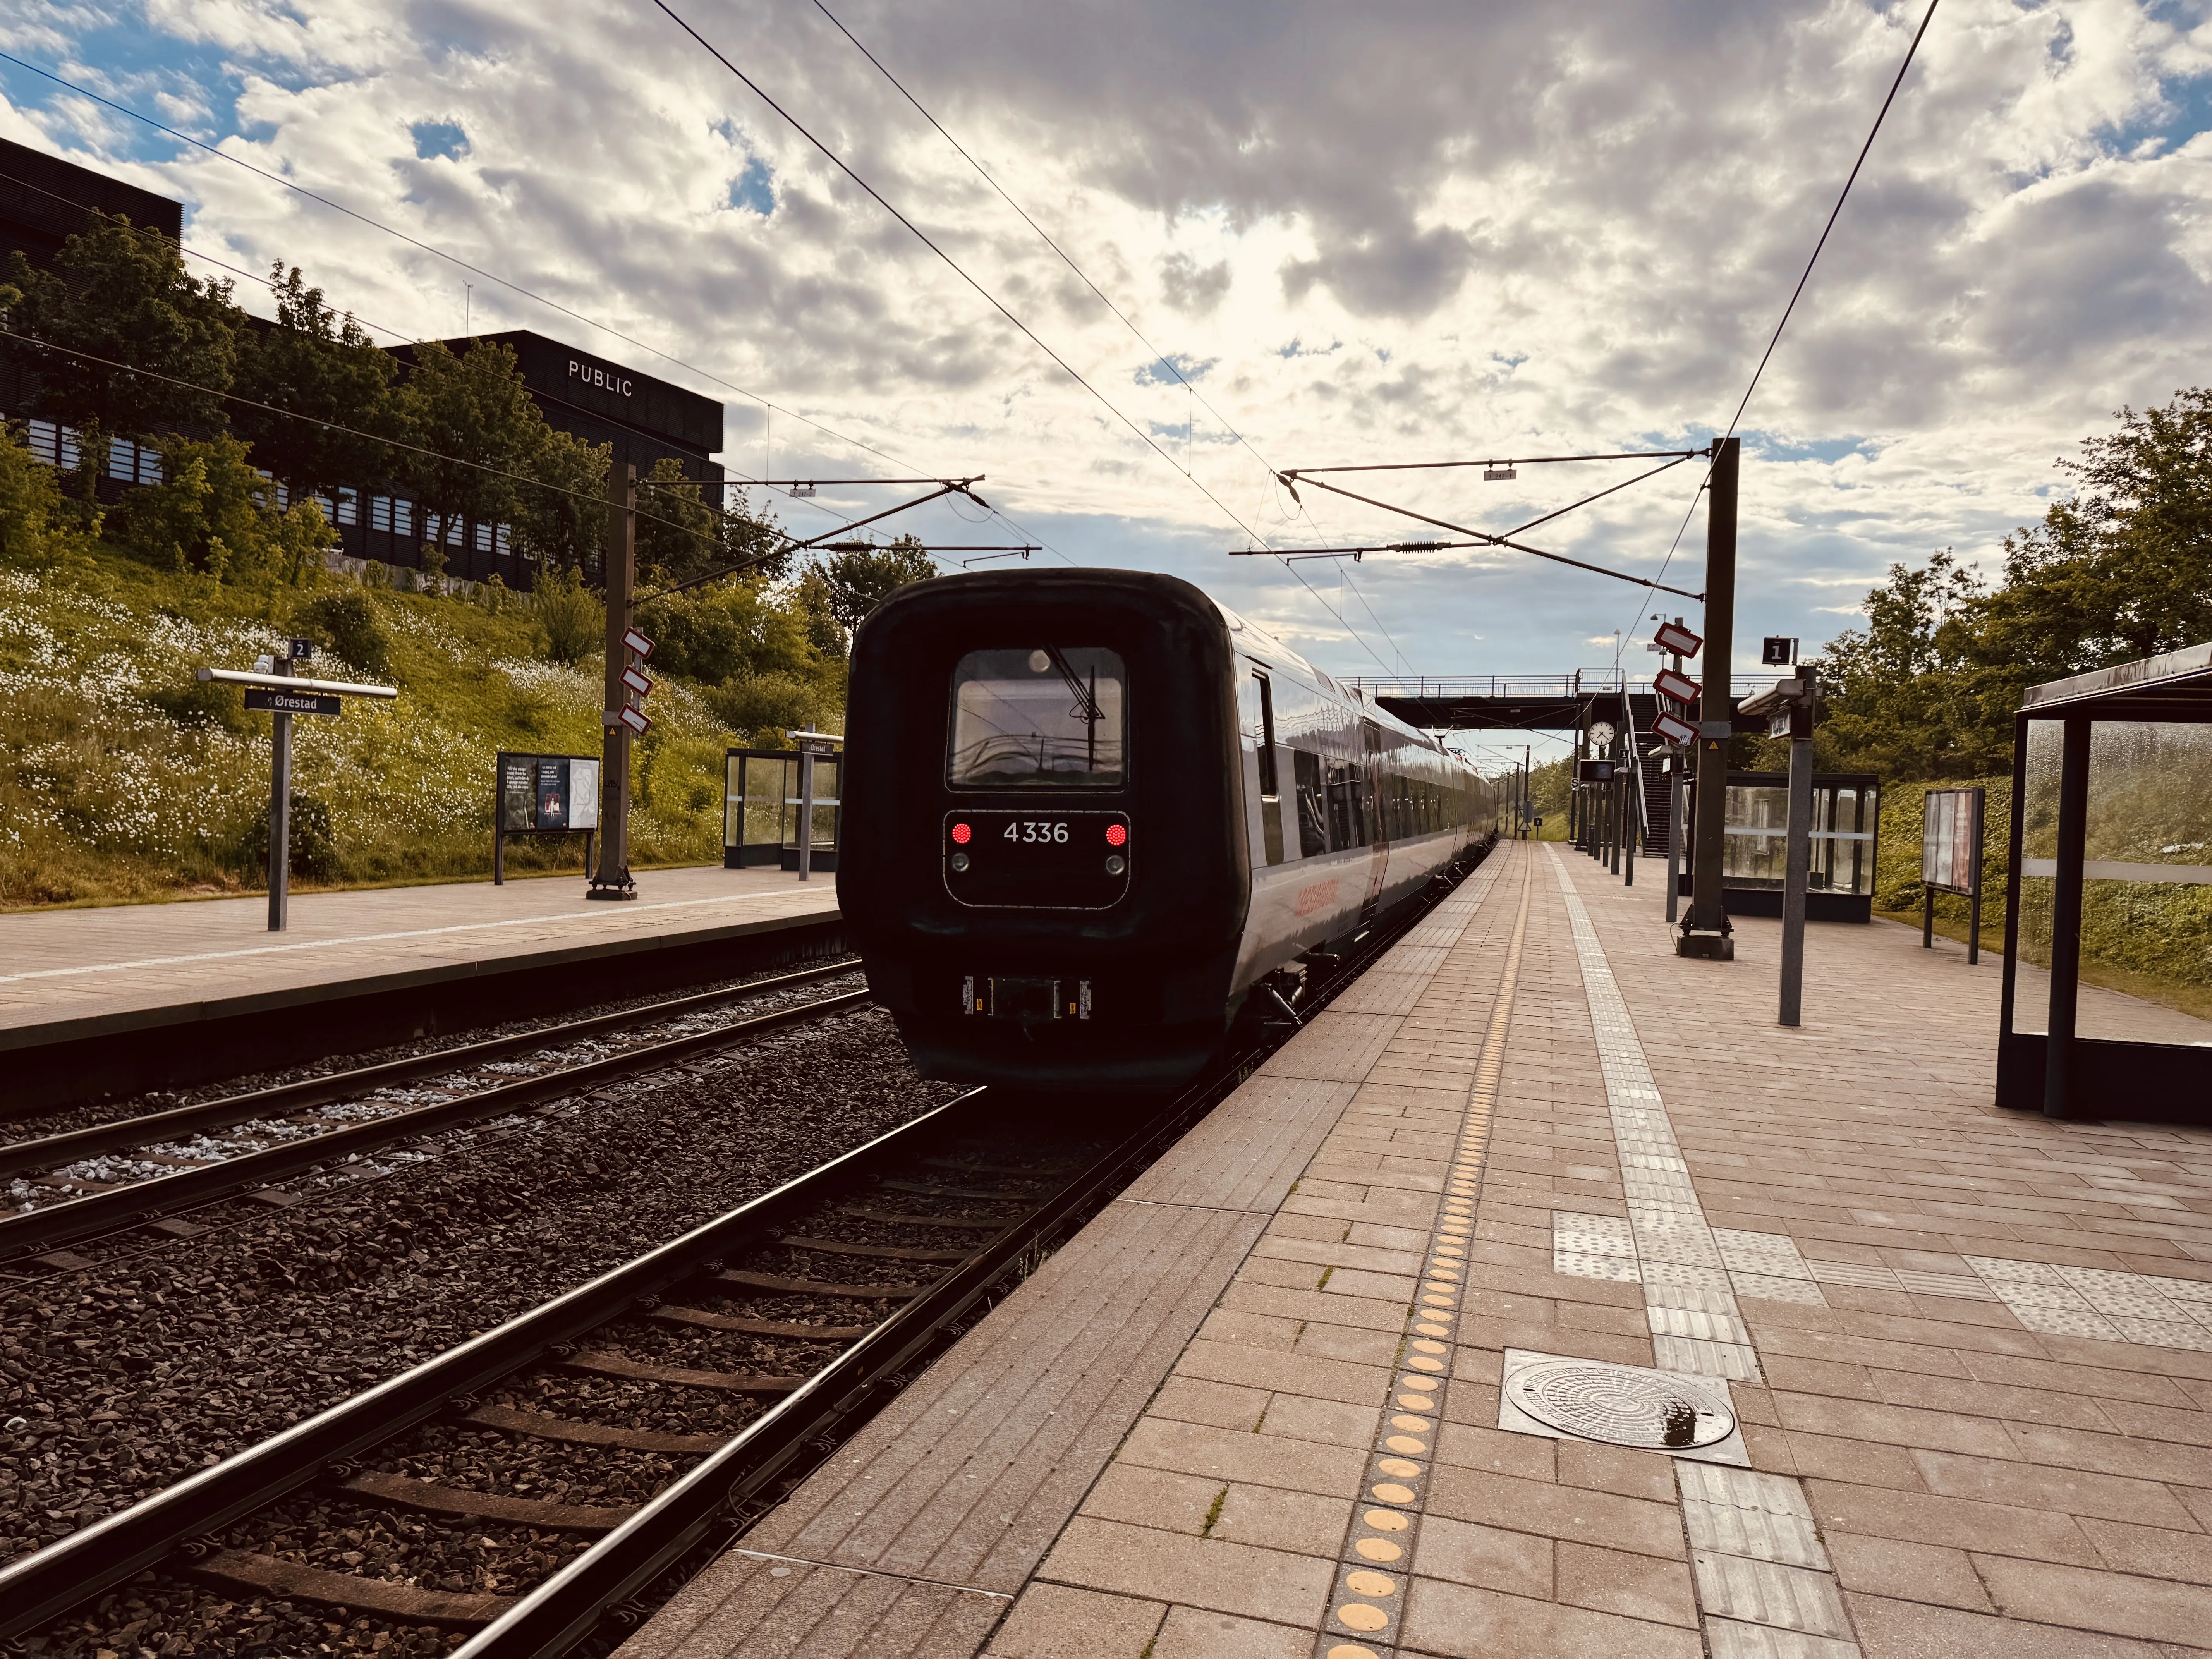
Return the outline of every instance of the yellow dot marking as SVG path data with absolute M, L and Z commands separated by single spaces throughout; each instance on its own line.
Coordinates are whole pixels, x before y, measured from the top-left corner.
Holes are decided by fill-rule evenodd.
M 1396 1402 L 1399 1406 L 1422 1409 L 1434 1410 L 1434 1402 L 1418 1395 L 1399 1395 Z
M 1466 1253 L 1459 1244 L 1451 1243 L 1441 1243 L 1432 1246 L 1432 1252 L 1435 1255 L 1451 1260 L 1463 1260 Z
M 1402 1388 L 1422 1393 L 1434 1391 L 1439 1385 L 1433 1378 L 1419 1377 L 1409 1377 L 1401 1380 Z
M 1442 1361 L 1425 1356 L 1410 1357 L 1407 1363 L 1412 1369 L 1428 1373 L 1441 1373 L 1444 1368 Z
M 1442 1355 L 1449 1352 L 1446 1345 L 1441 1342 L 1420 1340 L 1417 1340 L 1411 1345 L 1416 1352 L 1427 1354 Z
M 1384 1629 L 1389 1624 L 1389 1616 L 1382 1609 L 1353 1601 L 1336 1609 L 1337 1619 L 1348 1628 L 1364 1632 L 1376 1632 Z
M 1377 1466 L 1383 1474 L 1404 1479 L 1418 1478 L 1422 1472 L 1421 1465 L 1401 1458 L 1388 1457 L 1378 1460 Z
M 1402 1414 L 1397 1414 L 1391 1419 L 1392 1425 L 1401 1430 L 1418 1433 L 1425 1432 L 1433 1425 L 1429 1419 Z
M 1425 1295 L 1422 1298 L 1423 1303 L 1427 1305 L 1449 1309 L 1455 1304 L 1454 1298 L 1449 1296 L 1433 1295 Z
M 1387 1437 L 1384 1443 L 1391 1450 L 1404 1454 L 1425 1454 L 1429 1448 L 1425 1441 L 1407 1435 L 1395 1435 Z
M 1381 1659 L 1372 1650 L 1355 1644 L 1339 1644 L 1332 1646 L 1328 1651 L 1325 1659 Z
M 1349 1574 L 1346 1579 L 1347 1586 L 1358 1594 L 1378 1598 L 1395 1595 L 1397 1587 L 1393 1579 L 1384 1574 L 1360 1569 Z
M 1384 1482 L 1376 1485 L 1370 1489 L 1372 1496 L 1380 1502 L 1403 1504 L 1414 1502 L 1417 1495 L 1412 1489 L 1395 1483 Z
M 1376 1538 L 1366 1538 L 1359 1540 L 1355 1546 L 1355 1552 L 1366 1559 L 1377 1562 L 1395 1562 L 1401 1558 L 1403 1552 L 1399 1546 L 1388 1540 Z
M 1407 1516 L 1388 1510 L 1370 1510 L 1362 1516 L 1366 1525 L 1378 1531 L 1396 1532 L 1407 1530 L 1410 1523 Z
M 1449 1325 L 1425 1321 L 1415 1325 L 1415 1329 L 1425 1335 L 1435 1337 L 1447 1337 L 1450 1334 Z

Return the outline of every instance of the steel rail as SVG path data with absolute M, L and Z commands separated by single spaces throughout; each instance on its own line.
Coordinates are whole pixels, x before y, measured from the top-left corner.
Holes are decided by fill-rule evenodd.
M 769 1012 L 709 1031 L 668 1040 L 378 1119 L 337 1128 L 216 1164 L 0 1218 L 0 1261 L 35 1255 L 65 1244 L 179 1212 L 312 1169 L 459 1124 L 505 1114 L 532 1102 L 710 1051 L 774 1028 L 840 1012 L 869 1001 L 872 994 L 861 989 Z
M 458 1649 L 453 1659 L 556 1659 L 587 1638 L 613 1608 L 653 1583 L 776 1479 L 812 1443 L 867 1403 L 868 1395 L 974 1308 L 1024 1252 L 1049 1239 L 1182 1134 L 1248 1074 L 1268 1045 L 1262 1042 L 1187 1089 L 1058 1193 L 884 1322 L 772 1408 Z M 1457 884 L 1456 878 L 1424 893 L 1365 943 L 1322 989 L 1312 1011 L 1316 1012 L 1428 914 Z M 1456 864 L 1462 879 L 1489 849 L 1486 845 Z
M 977 1090 L 930 1111 L 601 1276 L 0 1570 L 0 1640 L 22 1635 L 163 1559 L 189 1538 L 214 1530 L 322 1477 L 328 1466 L 373 1448 L 435 1415 L 456 1395 L 476 1393 L 544 1356 L 550 1348 L 606 1323 L 713 1261 L 738 1252 L 785 1217 L 860 1176 L 869 1164 L 906 1152 L 944 1128 L 984 1091 Z
M 1212 1105 L 1226 1079 L 1216 1078 L 1175 1099 L 1044 1203 L 890 1316 L 780 1402 L 458 1650 L 453 1659 L 554 1659 L 588 1636 L 611 1609 L 652 1582 L 698 1544 L 728 1512 L 760 1494 L 816 1439 L 868 1404 L 871 1395 L 975 1307 L 1026 1251 L 1043 1243 L 1141 1169 L 1162 1142 L 1173 1139 Z
M 686 994 L 636 1008 L 567 1021 L 532 1031 L 484 1040 L 443 1050 L 344 1070 L 247 1092 L 0 1146 L 0 1176 L 62 1167 L 80 1158 L 325 1104 L 368 1091 L 483 1063 L 566 1041 L 672 1018 L 760 994 L 860 970 L 859 958 L 850 959 L 712 991 Z
M 938 1133 L 951 1134 L 991 1097 L 976 1088 L 631 1261 L 0 1571 L 0 1641 L 26 1634 L 167 1557 L 187 1539 L 215 1530 L 323 1477 L 328 1468 L 435 1417 L 454 1397 L 477 1393 L 563 1344 L 653 1300 L 663 1289 L 743 1249 L 799 1211 L 863 1178 L 877 1163 L 908 1162 Z M 551 1659 L 581 1641 L 616 1607 L 698 1545 L 727 1510 L 755 1498 L 823 1433 L 867 1406 L 871 1394 L 970 1311 L 1026 1253 L 1085 1212 L 1241 1082 L 1268 1045 L 1261 1042 L 1181 1094 L 1058 1192 L 915 1298 L 466 1644 L 459 1656 Z M 1456 878 L 1437 881 L 1331 975 L 1315 1003 L 1322 1007 L 1456 886 Z M 1463 879 L 1490 848 L 1471 848 L 1448 872 Z

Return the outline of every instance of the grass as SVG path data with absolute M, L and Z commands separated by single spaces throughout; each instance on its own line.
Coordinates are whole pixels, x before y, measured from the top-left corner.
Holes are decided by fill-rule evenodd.
M 255 586 L 158 569 L 102 548 L 38 571 L 0 568 L 0 910 L 211 897 L 261 890 L 271 717 L 246 713 L 238 690 L 198 684 L 199 665 L 245 668 L 290 635 L 296 611 L 316 593 L 276 582 Z M 319 869 L 295 874 L 298 891 L 489 878 L 495 753 L 501 749 L 595 756 L 599 750 L 600 665 L 547 661 L 538 628 L 511 595 L 501 611 L 459 599 L 375 590 L 367 594 L 387 643 L 388 674 L 319 649 L 312 671 L 323 678 L 388 680 L 402 690 L 392 704 L 349 700 L 343 718 L 295 720 L 295 789 L 327 811 L 331 835 Z M 694 686 L 662 676 L 653 697 L 653 730 L 633 750 L 632 855 L 639 868 L 719 862 L 724 750 L 731 740 Z M 581 841 L 511 842 L 510 876 L 581 872 Z

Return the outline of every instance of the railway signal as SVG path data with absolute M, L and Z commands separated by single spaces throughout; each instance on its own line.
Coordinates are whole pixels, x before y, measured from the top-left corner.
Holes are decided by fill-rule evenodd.
M 1655 642 L 1664 651 L 1686 658 L 1693 658 L 1698 654 L 1704 642 L 1702 637 L 1691 632 L 1679 623 L 1663 623 L 1657 630 Z
M 1694 681 L 1674 670 L 1662 668 L 1654 678 L 1655 687 L 1661 693 L 1686 708 L 1694 707 L 1699 697 L 1699 688 Z
M 1685 746 L 1694 742 L 1698 735 L 1697 726 L 1663 709 L 1654 719 L 1651 728 L 1654 734 L 1668 744 Z

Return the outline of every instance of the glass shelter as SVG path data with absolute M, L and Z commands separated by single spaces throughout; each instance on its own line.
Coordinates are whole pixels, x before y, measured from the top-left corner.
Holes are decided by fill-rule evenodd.
M 803 806 L 799 751 L 732 748 L 726 757 L 725 868 L 772 866 L 795 872 L 799 868 L 799 827 Z M 842 757 L 833 753 L 813 756 L 811 869 L 832 873 L 836 868 Z
M 1996 1099 L 1999 1105 L 2064 1118 L 2118 1118 L 2212 1122 L 2212 643 L 2030 688 L 2016 718 Z
M 1815 773 L 1813 777 L 1813 819 L 1806 916 L 1812 921 L 1871 921 L 1881 789 L 1875 774 Z M 1787 774 L 1731 771 L 1728 775 L 1723 887 L 1725 908 L 1730 915 L 1781 916 L 1787 851 L 1788 786 Z M 1680 877 L 1679 891 L 1686 896 L 1692 891 L 1692 872 L 1686 866 Z

